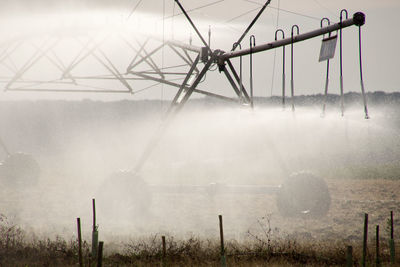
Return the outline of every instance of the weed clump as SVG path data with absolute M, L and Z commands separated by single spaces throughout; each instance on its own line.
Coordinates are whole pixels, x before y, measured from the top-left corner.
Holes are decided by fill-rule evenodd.
M 67 241 L 58 236 L 53 240 L 49 238 L 44 239 L 28 238 L 25 231 L 2 214 L 0 214 L 0 266 L 66 266 L 75 265 L 78 253 L 78 244 L 76 240 Z M 87 256 L 89 253 L 89 246 L 85 241 L 84 246 L 84 251 Z

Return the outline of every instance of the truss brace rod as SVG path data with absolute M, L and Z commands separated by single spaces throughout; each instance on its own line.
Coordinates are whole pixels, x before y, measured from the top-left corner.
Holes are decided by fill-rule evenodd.
M 190 56 L 187 50 L 186 50 L 182 48 L 182 50 L 186 56 L 187 58 L 191 63 L 192 64 L 193 64 L 193 60 Z M 198 68 L 196 66 L 195 72 L 198 73 L 200 72 Z
M 248 33 L 253 26 L 264 11 L 269 4 L 270 4 L 271 0 L 268 0 L 261 9 L 253 20 L 245 31 L 236 43 L 235 42 L 231 51 L 235 51 L 236 49 Z
M 230 60 L 227 60 L 228 65 L 232 73 L 239 85 L 239 87 L 241 83 L 241 91 L 243 97 L 245 98 L 246 102 L 246 103 L 250 103 L 250 99 L 249 95 L 246 90 L 242 82 L 242 78 L 241 80 L 240 77 L 237 73 L 233 65 Z
M 65 71 L 62 75 L 62 77 L 68 77 L 73 69 L 76 67 L 83 61 L 92 54 L 92 52 L 96 50 L 106 39 L 106 38 L 101 40 L 103 41 L 96 43 L 92 38 L 85 44 L 83 44 L 78 38 L 77 41 L 83 46 L 82 48 L 78 54 L 68 66 L 65 70 Z M 93 47 L 89 48 L 90 43 L 93 43 Z M 87 50 L 85 54 L 84 51 Z
M 215 58 L 215 57 L 220 51 L 216 50 L 218 51 L 214 51 L 211 55 L 211 57 L 204 66 L 203 68 L 190 87 L 186 92 L 186 93 L 183 98 L 179 104 L 176 109 L 176 112 L 179 112 L 183 107 L 190 97 L 192 93 L 193 93 L 200 82 L 206 74 L 210 67 L 213 62 L 214 62 Z
M 129 66 L 128 71 L 128 72 L 137 66 L 141 63 L 144 62 L 164 47 L 164 44 L 162 44 L 149 53 L 147 53 L 137 62 Z M 148 63 L 152 68 L 156 68 L 155 67 Z M 142 50 L 143 51 L 144 49 L 144 45 Z
M 191 25 L 203 43 L 208 50 L 210 55 L 212 54 L 212 50 L 211 49 L 205 40 L 202 36 L 193 22 L 183 7 L 180 3 L 179 0 L 175 0 L 175 1 L 178 5 Z
M 224 62 L 229 59 L 234 58 L 241 56 L 248 55 L 251 53 L 255 53 L 273 49 L 294 43 L 302 41 L 309 39 L 332 32 L 337 30 L 355 25 L 360 26 L 364 25 L 365 21 L 365 16 L 363 12 L 358 12 L 353 15 L 353 18 L 344 21 L 340 23 L 333 24 L 329 26 L 295 36 L 293 38 L 288 38 L 281 40 L 256 46 L 250 49 L 245 49 L 234 52 L 234 51 L 223 53 L 219 58 L 219 62 L 220 66 Z
M 9 91 L 22 92 L 37 92 L 41 93 L 46 92 L 65 93 L 122 93 L 131 94 L 136 92 L 131 92 L 127 90 L 104 90 L 98 89 L 100 90 L 92 89 L 57 89 L 37 88 L 29 89 L 25 88 L 11 88 L 13 89 L 9 89 Z
M 240 102 L 237 99 L 220 95 L 213 93 L 198 89 L 195 89 L 194 92 L 200 94 L 201 94 L 212 97 L 225 101 L 236 103 Z
M 150 156 L 154 149 L 157 145 L 159 141 L 170 125 L 175 116 L 176 116 L 186 103 L 208 70 L 215 57 L 214 53 L 205 65 L 202 70 L 196 78 L 192 85 L 186 90 L 182 100 L 176 105 L 169 109 L 167 115 L 158 129 L 152 137 L 152 138 L 145 148 L 144 152 L 140 157 L 133 170 L 135 174 L 139 173 Z M 181 92 L 180 90 L 177 94 L 178 98 Z M 182 88 L 186 85 L 183 83 Z M 196 61 L 200 58 L 198 57 Z M 195 68 L 192 66 L 193 70 Z
M 155 35 L 150 35 L 146 34 L 145 36 L 147 36 L 154 40 L 161 42 L 165 43 L 167 45 L 171 45 L 193 52 L 200 53 L 201 51 L 201 47 L 190 44 L 186 44 L 179 41 L 173 40 L 164 40 L 164 42 L 163 42 L 162 38 L 159 37 Z
M 190 62 L 187 57 L 186 59 L 174 46 L 170 45 L 168 46 L 184 61 L 189 65 L 192 65 L 193 63 L 194 62 Z
M 59 40 L 58 38 L 57 40 L 44 50 L 37 50 L 34 54 L 15 75 L 8 83 L 5 87 L 5 91 L 9 90 L 12 84 L 19 79 L 33 66 L 42 58 L 54 47 L 58 44 Z M 45 42 L 43 45 L 47 44 Z
M 201 52 L 201 48 L 197 46 L 181 43 L 177 41 L 172 40 L 168 40 L 167 42 L 166 40 L 166 44 L 175 46 L 176 47 L 183 48 L 181 49 L 187 50 L 193 52 L 199 53 Z
M 11 154 L 5 144 L 1 138 L 0 139 L 0 145 L 3 149 L 7 155 L 8 156 L 12 155 Z
M 169 110 L 167 113 L 178 103 L 178 100 L 181 94 L 187 86 L 187 84 L 194 71 L 195 70 L 200 58 L 200 56 L 198 55 L 195 60 L 186 76 L 172 102 Z
M 240 90 L 235 83 L 233 79 L 226 68 L 224 68 L 223 71 L 231 85 L 235 92 L 239 97 L 241 97 L 241 93 Z
M 134 67 L 132 67 L 135 62 L 137 59 L 137 58 L 141 56 L 142 51 L 149 40 L 149 38 L 148 37 L 142 45 L 141 44 L 139 50 L 136 50 L 130 42 L 125 39 L 124 40 L 127 45 L 136 52 L 136 54 L 135 56 L 132 60 L 127 69 L 127 73 L 128 72 Z M 150 66 L 150 67 L 154 69 L 154 67 L 152 65 L 148 63 Z M 139 43 L 138 41 L 137 43 Z M 147 61 L 146 62 L 147 64 Z

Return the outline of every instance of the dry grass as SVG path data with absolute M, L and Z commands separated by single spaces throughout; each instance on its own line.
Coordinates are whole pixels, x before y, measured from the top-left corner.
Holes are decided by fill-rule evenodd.
M 269 226 L 267 217 L 260 236 L 249 232 L 249 240 L 240 242 L 233 240 L 226 241 L 226 259 L 229 266 L 345 266 L 345 244 L 341 242 L 327 242 L 311 240 L 298 240 L 288 236 L 284 237 L 274 237 Z M 27 237 L 26 233 L 16 225 L 11 223 L 5 216 L 0 215 L 0 266 L 77 266 L 78 258 L 78 245 L 76 240 L 66 241 L 59 237 L 52 240 L 48 239 L 38 239 L 34 237 Z M 176 240 L 171 236 L 166 236 L 167 245 L 166 256 L 167 266 L 220 266 L 220 249 L 218 240 L 204 239 L 194 236 L 184 240 Z M 161 236 L 155 235 L 148 238 L 130 241 L 123 244 L 123 249 L 113 249 L 112 245 L 105 244 L 104 266 L 160 266 L 162 258 Z M 85 241 L 82 248 L 85 260 L 85 266 L 89 266 L 90 252 L 90 245 Z M 361 254 L 361 247 L 355 243 L 354 248 L 355 263 L 359 265 Z M 389 253 L 386 244 L 382 244 L 382 258 L 385 263 L 389 262 Z M 373 265 L 374 259 L 372 254 L 374 250 L 371 246 L 368 260 Z
M 343 266 L 345 262 L 345 250 L 347 245 L 353 245 L 355 262 L 360 266 L 363 216 L 364 211 L 370 214 L 369 244 L 369 266 L 374 266 L 374 226 L 379 224 L 381 228 L 381 249 L 384 266 L 388 266 L 389 259 L 387 221 L 390 209 L 395 212 L 395 227 L 399 225 L 400 184 L 398 180 L 384 179 L 328 179 L 328 183 L 332 198 L 332 206 L 327 216 L 318 220 L 297 218 L 288 219 L 278 215 L 272 197 L 256 196 L 249 198 L 247 207 L 245 201 L 234 203 L 238 208 L 241 204 L 245 207 L 239 210 L 241 217 L 224 214 L 226 232 L 231 231 L 229 227 L 238 217 L 251 222 L 266 210 L 272 213 L 274 217 L 266 216 L 259 219 L 247 233 L 247 239 L 238 241 L 227 238 L 226 243 L 227 266 Z M 31 232 L 27 232 L 1 214 L 0 219 L 0 266 L 77 266 L 78 261 L 76 237 L 68 239 L 57 237 L 51 239 L 34 237 Z M 154 235 L 143 239 L 124 240 L 123 244 L 116 245 L 106 241 L 105 248 L 104 266 L 161 266 L 161 235 Z M 178 239 L 167 235 L 167 256 L 168 266 L 220 266 L 219 240 L 194 236 L 184 239 Z M 89 264 L 90 240 L 84 243 L 84 255 L 86 264 Z M 187 210 L 176 207 L 177 211 L 172 218 L 177 218 Z M 241 212 L 245 210 L 250 211 L 250 207 L 257 212 Z M 394 236 L 398 237 L 397 227 Z M 396 246 L 396 251 L 400 251 L 400 247 Z M 199 205 L 198 210 L 205 207 Z M 9 202 L 3 202 L 4 207 Z M 12 200 L 4 197 L 4 200 Z
M 9 221 L 5 216 L 0 214 L 0 266 L 71 266 L 76 264 L 76 257 L 78 249 L 77 242 L 74 240 L 67 241 L 57 236 L 54 240 L 48 239 L 39 239 L 35 237 L 27 237 L 27 234 L 18 226 Z M 85 241 L 84 246 L 84 251 L 87 256 L 90 248 Z

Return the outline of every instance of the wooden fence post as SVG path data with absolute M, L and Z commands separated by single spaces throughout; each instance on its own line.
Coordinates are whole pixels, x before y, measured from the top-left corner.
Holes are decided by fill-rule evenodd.
M 365 267 L 366 267 L 366 263 L 367 249 L 368 231 L 368 215 L 369 214 L 365 213 L 364 224 L 364 229 L 363 244 L 362 261 L 362 266 Z
M 78 249 L 79 265 L 81 267 L 83 267 L 83 263 L 82 250 L 82 242 L 81 227 L 81 223 L 80 218 L 77 218 L 77 222 L 78 238 Z
M 166 267 L 164 266 L 168 265 L 166 263 L 166 241 L 165 236 L 162 236 L 162 266 Z
M 376 266 L 379 267 L 380 265 L 380 252 L 379 235 L 379 225 L 376 225 Z
M 226 267 L 226 259 L 225 255 L 224 240 L 223 226 L 223 222 L 222 215 L 219 215 L 219 224 L 220 232 L 221 250 L 221 265 L 222 267 Z
M 346 267 L 353 267 L 353 247 L 351 246 L 347 246 L 346 257 Z
M 96 224 L 96 212 L 95 199 L 92 199 L 93 215 L 93 219 L 92 238 L 92 258 L 94 262 L 97 258 L 98 244 L 98 228 Z
M 393 215 L 393 211 L 391 211 L 390 214 L 390 238 L 389 242 L 390 252 L 390 256 L 391 264 L 395 264 L 395 250 L 394 233 L 394 226 Z
M 104 242 L 102 241 L 100 241 L 99 244 L 97 256 L 98 256 L 97 263 L 97 267 L 102 267 L 103 250 Z

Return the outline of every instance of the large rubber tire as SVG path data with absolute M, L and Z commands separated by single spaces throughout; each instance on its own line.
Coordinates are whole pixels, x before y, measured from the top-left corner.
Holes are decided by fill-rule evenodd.
M 277 204 L 280 214 L 287 217 L 312 217 L 316 218 L 325 216 L 328 212 L 331 203 L 331 199 L 328 187 L 326 183 L 322 178 L 314 176 L 314 175 L 308 172 L 300 172 L 291 175 L 283 184 L 277 195 Z
M 7 186 L 32 186 L 37 184 L 39 180 L 40 172 L 40 168 L 36 160 L 30 155 L 22 153 L 18 153 L 7 156 L 4 161 L 0 167 L 0 178 L 1 182 Z
M 96 200 L 96 205 L 102 214 L 102 216 L 115 219 L 120 218 L 128 219 L 135 218 L 135 215 L 142 215 L 148 212 L 151 204 L 152 196 L 148 186 L 140 177 L 130 172 L 125 171 L 121 171 L 113 174 L 102 184 L 97 193 Z

